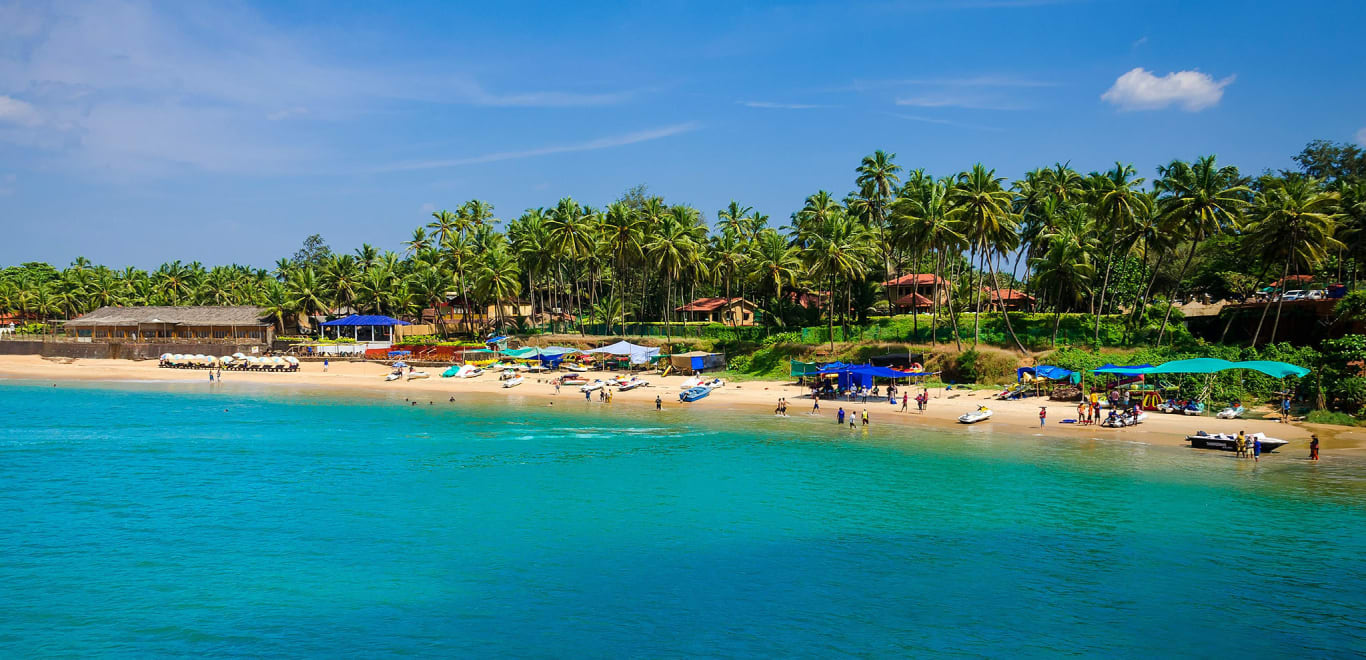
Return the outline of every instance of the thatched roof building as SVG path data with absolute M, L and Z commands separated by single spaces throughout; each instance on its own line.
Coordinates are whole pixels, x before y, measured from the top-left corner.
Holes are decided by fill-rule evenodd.
M 255 306 L 163 306 L 129 307 L 106 306 L 65 323 L 67 334 L 80 337 L 143 340 L 179 339 L 184 340 L 228 340 L 269 342 L 272 338 L 273 324 L 267 319 L 265 310 Z

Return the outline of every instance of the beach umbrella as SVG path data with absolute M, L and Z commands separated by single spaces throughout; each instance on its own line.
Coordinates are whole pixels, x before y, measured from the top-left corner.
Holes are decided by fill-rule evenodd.
M 232 354 L 232 357 L 239 360 L 243 360 L 247 358 L 248 356 L 240 352 L 239 352 Z
M 286 356 L 283 358 L 289 365 L 298 365 L 299 361 L 295 358 L 291 356 Z
M 168 360 L 172 358 L 172 354 L 170 353 L 165 353 L 160 356 L 160 359 L 164 360 Z
M 234 359 L 230 356 L 223 356 L 221 359 L 222 364 L 228 365 L 233 363 Z
M 408 366 L 405 362 L 399 361 L 395 362 L 394 362 L 392 366 L 396 368 L 404 368 Z

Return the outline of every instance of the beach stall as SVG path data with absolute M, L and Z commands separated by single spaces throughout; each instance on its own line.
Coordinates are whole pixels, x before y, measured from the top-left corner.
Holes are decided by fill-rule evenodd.
M 670 363 L 676 372 L 684 374 L 695 374 L 707 371 L 725 369 L 726 361 L 723 354 L 700 351 L 691 351 L 691 352 L 675 354 L 669 356 Z
M 591 354 L 609 355 L 619 357 L 625 357 L 632 366 L 648 364 L 660 353 L 660 348 L 640 346 L 623 340 L 609 345 L 584 351 L 584 353 Z
M 382 315 L 364 315 L 354 314 L 349 316 L 320 324 L 324 335 L 334 339 L 351 338 L 358 344 L 365 344 L 364 349 L 387 349 L 392 347 L 394 339 L 394 327 L 399 326 L 408 326 L 408 322 Z

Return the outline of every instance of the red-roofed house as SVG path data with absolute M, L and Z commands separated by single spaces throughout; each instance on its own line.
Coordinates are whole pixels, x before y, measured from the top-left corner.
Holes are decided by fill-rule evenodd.
M 714 322 L 735 326 L 751 326 L 756 324 L 755 315 L 756 305 L 742 298 L 732 298 L 716 297 L 697 299 L 674 310 L 685 313 L 685 320 L 690 321 Z
M 949 282 L 935 274 L 923 273 L 911 273 L 882 283 L 883 287 L 891 290 L 891 297 L 895 304 L 902 307 L 911 308 L 913 304 L 919 307 L 919 298 L 929 299 L 931 307 L 937 298 L 942 304 L 947 298 Z
M 1033 305 L 1035 298 L 1022 291 L 1008 288 L 997 291 L 984 287 L 983 292 L 988 294 L 988 303 L 992 306 L 1003 306 L 1006 311 L 1019 311 L 1027 309 Z
M 894 304 L 901 308 L 912 309 L 917 311 L 933 309 L 933 301 L 927 297 L 916 293 L 912 293 L 895 300 Z

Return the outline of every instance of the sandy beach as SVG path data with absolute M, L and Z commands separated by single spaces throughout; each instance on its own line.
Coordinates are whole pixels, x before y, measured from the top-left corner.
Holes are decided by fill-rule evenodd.
M 822 400 L 820 415 L 832 418 L 842 405 L 847 411 L 869 410 L 872 425 L 960 426 L 956 417 L 986 402 L 994 412 L 993 419 L 976 425 L 976 429 L 1035 435 L 1041 433 L 1058 437 L 1147 443 L 1157 445 L 1185 446 L 1184 435 L 1199 429 L 1209 432 L 1256 432 L 1293 441 L 1283 452 L 1291 454 L 1306 452 L 1309 434 L 1318 433 L 1324 450 L 1355 450 L 1366 447 L 1366 433 L 1355 429 L 1259 420 L 1222 420 L 1209 416 L 1198 418 L 1150 413 L 1147 421 L 1136 427 L 1117 429 L 1059 423 L 1076 415 L 1075 404 L 1030 399 L 1018 401 L 995 401 L 992 390 L 955 390 L 931 389 L 927 412 L 903 412 L 881 400 L 866 403 Z M 548 403 L 583 396 L 576 387 L 565 387 L 557 394 L 549 376 L 528 375 L 522 386 L 505 390 L 494 373 L 470 379 L 440 378 L 440 369 L 428 369 L 431 379 L 384 382 L 389 367 L 380 363 L 332 361 L 325 373 L 321 363 L 304 363 L 297 373 L 225 372 L 227 382 L 303 386 L 354 392 L 402 392 L 416 400 L 441 400 L 476 393 L 489 396 L 514 393 L 521 399 L 542 398 Z M 803 389 L 791 383 L 755 381 L 728 384 L 700 402 L 687 404 L 677 401 L 684 377 L 647 375 L 650 386 L 614 394 L 613 406 L 651 407 L 657 395 L 667 407 L 687 406 L 701 409 L 723 407 L 769 415 L 781 397 L 787 397 L 790 415 L 808 415 L 812 401 Z M 67 363 L 31 356 L 0 356 L 0 376 L 43 381 L 184 381 L 208 385 L 207 371 L 159 368 L 155 361 L 99 360 L 80 359 Z M 1048 406 L 1048 424 L 1041 432 L 1038 423 L 1038 406 Z

